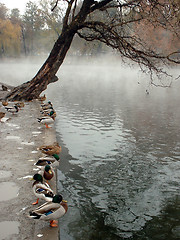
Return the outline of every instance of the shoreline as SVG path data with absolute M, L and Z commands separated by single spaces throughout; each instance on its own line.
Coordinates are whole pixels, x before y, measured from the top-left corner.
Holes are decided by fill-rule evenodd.
M 30 219 L 28 216 L 30 210 L 32 210 L 44 203 L 44 201 L 40 200 L 38 205 L 34 206 L 31 203 L 36 199 L 32 191 L 32 182 L 30 179 L 39 169 L 35 164 L 42 155 L 42 153 L 36 149 L 42 145 L 50 145 L 57 141 L 54 123 L 50 129 L 46 129 L 44 125 L 38 123 L 37 118 L 41 116 L 40 111 L 40 102 L 36 100 L 29 102 L 25 102 L 25 106 L 16 114 L 6 113 L 5 117 L 7 120 L 0 123 L 0 142 L 1 140 L 0 149 L 1 153 L 0 162 L 1 165 L 0 170 L 0 190 L 2 195 L 0 198 L 0 209 L 1 213 L 0 230 L 4 234 L 0 235 L 0 239 L 36 240 L 37 239 L 47 240 L 51 239 L 55 240 L 59 240 L 59 227 L 53 228 L 49 227 L 49 222 Z M 57 190 L 57 173 L 56 176 L 50 183 L 51 188 L 53 189 L 56 194 Z M 58 173 L 56 169 L 59 164 L 58 161 L 54 172 Z

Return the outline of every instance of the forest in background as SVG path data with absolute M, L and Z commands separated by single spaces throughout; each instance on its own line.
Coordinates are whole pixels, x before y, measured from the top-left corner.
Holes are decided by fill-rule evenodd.
M 38 2 L 31 1 L 27 2 L 25 11 L 23 15 L 21 15 L 19 9 L 17 8 L 11 10 L 7 8 L 5 4 L 0 3 L 0 58 L 27 56 L 36 56 L 47 55 L 51 50 L 56 40 L 59 36 L 61 32 L 64 13 L 64 6 L 57 6 L 53 12 L 51 11 L 52 7 L 52 0 L 42 0 Z M 153 48 L 161 52 L 167 53 L 175 50 L 180 50 L 180 41 L 174 37 L 171 32 L 163 28 L 159 29 L 150 27 L 139 22 L 131 23 L 131 32 L 143 35 L 145 41 Z M 76 36 L 70 49 L 69 54 L 74 55 L 95 55 L 106 52 L 112 52 L 112 50 L 99 41 L 89 42 L 83 40 Z M 125 14 L 127 19 L 133 14 L 137 14 L 132 11 Z

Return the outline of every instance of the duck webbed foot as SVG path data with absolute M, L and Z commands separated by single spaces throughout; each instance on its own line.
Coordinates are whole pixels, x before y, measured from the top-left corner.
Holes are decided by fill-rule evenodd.
M 51 220 L 50 222 L 50 226 L 53 227 L 58 227 L 58 221 L 55 220 Z
M 34 205 L 38 204 L 39 200 L 39 198 L 36 200 L 37 201 L 31 204 Z
M 47 126 L 49 125 L 45 123 L 46 128 L 52 128 L 49 126 Z

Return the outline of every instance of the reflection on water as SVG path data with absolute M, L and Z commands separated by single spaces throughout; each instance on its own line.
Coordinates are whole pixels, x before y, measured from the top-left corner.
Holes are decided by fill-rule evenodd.
M 146 94 L 146 87 L 145 80 L 139 83 L 136 71 L 112 67 L 104 68 L 83 66 L 82 71 L 77 72 L 75 66 L 64 67 L 62 72 L 61 81 L 48 89 L 48 96 L 52 101 L 57 112 L 56 128 L 60 143 L 64 146 L 62 154 L 59 175 L 59 190 L 69 202 L 69 211 L 60 222 L 61 234 L 61 240 L 75 239 L 80 240 L 101 239 L 112 240 L 128 238 L 133 239 L 179 239 L 179 191 L 180 169 L 179 159 L 180 153 L 180 131 L 179 127 L 180 117 L 179 101 L 180 96 L 176 87 L 168 89 L 156 88 L 149 89 L 150 94 Z

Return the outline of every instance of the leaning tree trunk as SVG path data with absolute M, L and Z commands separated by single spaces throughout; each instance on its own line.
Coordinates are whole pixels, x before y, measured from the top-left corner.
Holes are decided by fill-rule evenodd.
M 9 100 L 10 101 L 18 101 L 22 100 L 29 101 L 38 98 L 41 92 L 44 91 L 49 83 L 55 82 L 59 79 L 56 75 L 56 74 L 63 61 L 70 46 L 76 31 L 71 28 L 64 31 L 62 33 L 59 37 L 54 46 L 49 56 L 41 68 L 32 80 L 24 83 L 14 88 L 5 98 Z
M 64 18 L 63 25 L 63 29 L 61 34 L 55 44 L 48 58 L 39 71 L 33 79 L 13 89 L 12 92 L 7 95 L 6 98 L 11 101 L 20 100 L 25 100 L 29 101 L 39 97 L 40 93 L 46 89 L 48 84 L 54 82 L 58 80 L 56 74 L 59 68 L 63 62 L 67 52 L 71 45 L 74 36 L 81 27 L 81 23 L 83 23 L 90 12 L 91 7 L 95 1 L 91 0 L 84 0 L 81 8 L 79 12 L 76 16 L 72 15 L 72 21 L 68 24 L 72 6 L 73 1 L 69 1 L 67 10 Z M 106 4 L 111 0 L 105 0 Z

